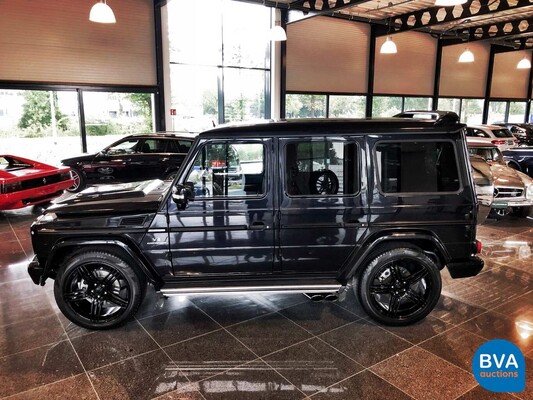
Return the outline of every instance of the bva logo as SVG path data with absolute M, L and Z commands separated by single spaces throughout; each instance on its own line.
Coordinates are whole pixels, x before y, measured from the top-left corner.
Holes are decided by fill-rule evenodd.
M 495 392 L 520 392 L 524 390 L 526 381 L 525 376 L 525 360 L 523 355 L 519 348 L 511 342 L 504 340 L 492 340 L 479 347 L 472 361 L 472 368 L 474 376 L 480 385 L 486 389 Z

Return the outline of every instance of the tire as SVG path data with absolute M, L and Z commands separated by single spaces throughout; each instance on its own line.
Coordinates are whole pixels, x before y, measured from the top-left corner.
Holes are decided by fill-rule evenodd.
M 111 251 L 81 250 L 69 257 L 61 266 L 55 279 L 54 290 L 55 299 L 60 309 L 67 318 L 76 324 L 85 328 L 98 330 L 114 328 L 123 324 L 133 317 L 139 307 L 143 297 L 146 286 L 144 277 L 136 272 L 126 258 L 122 254 Z
M 532 210 L 533 207 L 529 206 L 525 207 L 513 207 L 511 210 L 511 215 L 522 218 L 526 218 L 531 214 Z
M 339 182 L 337 177 L 335 173 L 329 170 L 325 170 L 321 171 L 316 171 L 311 174 L 310 183 L 310 194 L 337 194 L 339 187 Z
M 166 181 L 173 181 L 177 174 L 177 171 L 172 171 L 168 173 L 167 173 L 164 179 Z
M 362 272 L 353 287 L 363 307 L 370 317 L 380 323 L 392 326 L 402 326 L 411 324 L 424 318 L 431 312 L 439 300 L 442 286 L 439 268 L 433 260 L 419 250 L 411 248 L 397 248 L 383 252 L 375 257 Z
M 68 192 L 75 193 L 80 191 L 86 188 L 86 178 L 83 172 L 77 168 L 73 167 L 69 167 L 71 168 L 72 177 L 74 178 L 74 184 L 70 187 L 66 189 Z

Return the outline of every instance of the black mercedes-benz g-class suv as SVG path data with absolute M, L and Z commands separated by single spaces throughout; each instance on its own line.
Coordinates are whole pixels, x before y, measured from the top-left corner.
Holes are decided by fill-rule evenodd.
M 393 119 L 383 120 L 298 120 L 214 128 L 199 135 L 173 182 L 154 181 L 89 189 L 49 208 L 30 228 L 35 256 L 27 270 L 35 283 L 43 286 L 48 278 L 55 279 L 54 293 L 60 309 L 72 321 L 86 328 L 103 329 L 118 326 L 133 316 L 140 305 L 148 283 L 167 296 L 173 294 L 269 291 L 316 293 L 340 292 L 352 287 L 370 317 L 383 324 L 407 325 L 425 317 L 437 303 L 441 290 L 440 270 L 446 267 L 453 278 L 475 276 L 484 266 L 477 254 L 481 245 L 476 239 L 477 204 L 470 171 L 462 124 L 446 118 L 434 120 Z

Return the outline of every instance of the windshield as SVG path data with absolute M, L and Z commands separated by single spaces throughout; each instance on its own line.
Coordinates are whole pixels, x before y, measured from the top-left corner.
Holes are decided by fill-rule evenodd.
M 502 155 L 498 148 L 494 147 L 477 147 L 473 148 L 469 148 L 468 150 L 470 154 L 479 155 L 485 160 L 490 163 L 496 163 L 506 165 Z

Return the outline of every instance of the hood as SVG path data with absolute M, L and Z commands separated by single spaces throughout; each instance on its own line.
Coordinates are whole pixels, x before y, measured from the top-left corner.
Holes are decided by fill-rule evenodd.
M 505 165 L 497 164 L 491 165 L 491 171 L 493 175 L 494 185 L 496 188 L 501 187 L 518 188 L 522 188 L 533 183 L 533 180 L 526 175 L 516 170 Z
M 152 180 L 153 181 L 125 183 L 127 184 L 105 185 L 89 188 L 77 194 L 71 196 L 46 209 L 48 213 L 54 213 L 59 216 L 64 215 L 72 216 L 77 215 L 90 215 L 99 216 L 106 215 L 129 214 L 149 213 L 157 211 L 164 196 L 171 183 L 170 181 Z
M 99 153 L 95 153 L 91 154 L 85 154 L 74 157 L 61 160 L 61 163 L 65 165 L 72 165 L 85 162 L 89 162 L 93 160 L 96 156 Z

